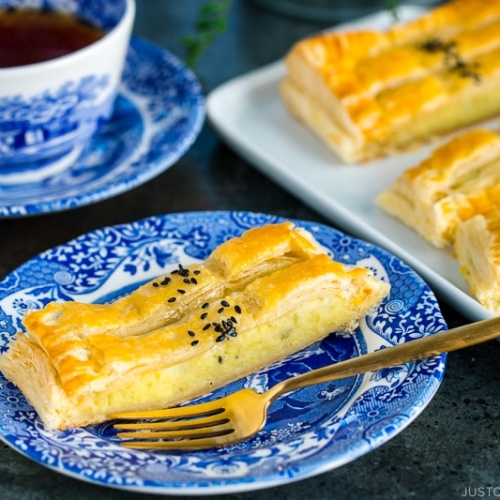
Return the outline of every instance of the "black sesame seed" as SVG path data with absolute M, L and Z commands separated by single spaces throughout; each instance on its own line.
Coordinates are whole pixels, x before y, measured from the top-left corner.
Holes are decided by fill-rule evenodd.
M 166 277 L 161 281 L 161 285 L 168 285 L 171 281 L 172 280 L 168 277 Z
M 196 335 L 194 331 L 188 330 L 188 332 L 187 332 L 189 336 L 194 337 Z
M 171 303 L 176 301 L 176 298 L 174 297 L 172 297 L 168 299 L 168 302 Z
M 236 329 L 232 328 L 231 329 L 228 333 L 231 337 L 235 337 L 237 336 L 237 332 Z
M 211 326 L 211 324 L 209 323 L 207 324 L 203 327 L 203 330 L 206 330 L 210 328 Z
M 420 45 L 420 48 L 428 52 L 434 53 L 443 51 L 447 53 L 452 46 L 453 42 L 449 43 L 446 43 L 441 40 L 437 38 L 431 38 L 425 42 Z
M 223 362 L 223 360 L 222 356 L 219 356 L 218 358 L 218 362 L 221 363 Z
M 202 272 L 199 270 L 195 270 L 194 273 L 196 275 L 198 275 Z
M 208 316 L 208 313 L 204 313 L 199 317 L 203 320 L 207 318 L 206 317 Z
M 238 323 L 235 317 L 234 316 L 230 316 L 232 317 L 230 318 L 232 322 L 236 324 Z
M 155 287 L 159 287 L 159 284 L 157 282 L 153 282 L 152 286 Z
M 208 307 L 209 305 L 209 303 L 204 303 L 201 307 L 204 309 Z
M 198 284 L 197 280 L 194 278 L 192 278 L 191 277 L 190 282 L 194 284 Z
M 186 291 L 182 289 L 178 289 L 177 292 L 181 294 L 185 294 L 186 292 Z
M 191 283 L 190 279 L 188 278 L 184 278 L 183 281 L 184 283 L 189 284 Z
M 239 314 L 241 314 L 241 307 L 239 305 L 235 305 L 237 306 L 234 306 L 235 311 Z
M 226 300 L 222 300 L 221 303 L 221 305 L 225 307 L 229 307 L 230 305 Z
M 220 314 L 221 313 L 224 311 L 224 308 L 220 308 L 217 312 Z
M 226 337 L 224 333 L 223 335 L 218 336 L 215 341 L 217 342 L 221 342 L 225 340 Z
M 191 344 L 192 346 L 196 346 L 199 342 L 198 340 L 195 340 L 191 342 Z
M 179 274 L 183 277 L 185 277 L 189 276 L 189 269 L 184 268 L 180 263 L 179 265 Z
M 222 327 L 218 324 L 214 324 L 214 330 L 217 332 L 221 332 L 223 331 Z
M 189 276 L 189 269 L 184 268 L 182 265 L 183 264 L 178 264 L 178 269 L 173 270 L 171 273 L 172 274 L 178 274 L 183 277 L 185 277 Z

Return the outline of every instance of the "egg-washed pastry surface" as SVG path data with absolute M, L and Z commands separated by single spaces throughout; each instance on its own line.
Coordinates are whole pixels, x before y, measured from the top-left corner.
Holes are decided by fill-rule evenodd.
M 122 337 L 146 333 L 178 320 L 188 311 L 209 300 L 219 299 L 231 291 L 243 288 L 250 281 L 325 251 L 308 232 L 288 222 L 250 229 L 239 238 L 232 238 L 214 250 L 204 263 L 181 267 L 142 286 L 132 293 L 110 304 L 102 305 L 73 302 L 59 303 L 53 302 L 42 310 L 29 313 L 23 322 L 32 338 L 53 335 L 60 339 L 66 336 L 85 336 L 94 333 L 107 333 Z
M 108 305 L 68 303 L 48 305 L 45 309 L 28 314 L 25 319 L 26 333 L 18 333 L 0 360 L 0 371 L 20 388 L 49 429 L 61 429 L 105 421 L 110 414 L 123 411 L 155 409 L 174 405 L 204 394 L 262 368 L 323 338 L 331 332 L 340 329 L 353 330 L 361 318 L 378 305 L 389 292 L 389 285 L 373 276 L 367 269 L 345 266 L 332 260 L 308 232 L 287 223 L 256 228 L 222 244 L 202 263 L 181 267 L 143 286 L 128 296 Z
M 399 151 L 417 147 L 439 136 L 500 114 L 500 0 L 454 0 L 436 8 L 414 21 L 394 25 L 386 31 L 343 31 L 322 33 L 303 40 L 294 45 L 285 58 L 287 74 L 280 87 L 281 95 L 291 114 L 303 122 L 347 163 L 363 162 Z

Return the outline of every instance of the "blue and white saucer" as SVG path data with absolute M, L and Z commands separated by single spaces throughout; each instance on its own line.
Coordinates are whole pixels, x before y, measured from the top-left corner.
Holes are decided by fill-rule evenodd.
M 187 150 L 197 137 L 205 118 L 205 104 L 201 86 L 193 73 L 174 55 L 142 39 L 132 38 L 119 92 L 111 119 L 86 143 L 57 158 L 12 167 L 4 166 L 0 169 L 0 217 L 19 217 L 64 210 L 96 202 L 132 189 L 158 175 L 177 161 Z
M 444 354 L 370 373 L 295 391 L 272 403 L 265 428 L 249 440 L 229 447 L 196 452 L 152 452 L 122 448 L 111 422 L 57 432 L 46 429 L 18 389 L 0 374 L 0 439 L 20 453 L 57 472 L 100 485 L 139 492 L 185 495 L 214 495 L 268 488 L 313 476 L 341 466 L 371 451 L 399 433 L 421 413 L 437 391 L 443 377 L 446 355 Z M 13 335 L 22 328 L 22 318 L 27 310 L 41 308 L 51 300 L 74 300 L 104 303 L 116 299 L 144 282 L 183 264 L 204 260 L 216 246 L 252 227 L 283 220 L 271 215 L 242 212 L 191 212 L 149 218 L 129 224 L 99 229 L 37 256 L 0 281 L 0 352 L 6 350 Z M 420 277 L 400 260 L 375 246 L 355 239 L 324 225 L 296 220 L 298 225 L 310 231 L 336 260 L 371 268 L 377 276 L 391 283 L 391 296 L 352 333 L 334 332 L 326 339 L 205 397 L 218 398 L 244 387 L 251 387 L 260 392 L 289 377 L 342 360 L 445 330 L 446 326 L 433 293 Z

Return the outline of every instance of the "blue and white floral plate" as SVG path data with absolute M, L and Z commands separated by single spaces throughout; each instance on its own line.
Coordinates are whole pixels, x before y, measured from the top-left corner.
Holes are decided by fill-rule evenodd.
M 197 452 L 146 452 L 121 448 L 110 423 L 58 432 L 47 431 L 17 388 L 0 375 L 0 436 L 3 441 L 22 454 L 55 471 L 92 483 L 135 491 L 168 494 L 210 495 L 267 488 L 316 475 L 350 462 L 384 443 L 401 431 L 420 414 L 438 389 L 444 373 L 445 354 L 368 374 L 300 390 L 281 398 L 271 406 L 268 422 L 263 430 L 250 440 L 227 448 Z M 97 230 L 39 255 L 10 274 L 0 284 L 0 352 L 5 350 L 11 337 L 22 327 L 21 321 L 26 309 L 41 308 L 51 300 L 71 300 L 105 302 L 113 300 L 148 280 L 178 265 L 205 259 L 214 247 L 254 226 L 282 221 L 276 216 L 243 212 L 193 212 L 150 218 L 133 223 Z M 397 258 L 372 245 L 352 238 L 329 227 L 310 222 L 296 221 L 328 248 L 336 260 L 368 267 L 392 285 L 391 295 L 351 336 L 337 331 L 323 341 L 290 357 L 208 396 L 212 399 L 247 386 L 263 390 L 288 377 L 338 361 L 444 330 L 446 325 L 433 294 L 421 278 Z
M 195 76 L 182 62 L 169 52 L 139 38 L 132 38 L 120 87 L 112 117 L 88 142 L 55 159 L 9 166 L 4 165 L 0 170 L 0 217 L 19 217 L 64 210 L 96 202 L 114 196 L 138 186 L 161 173 L 173 164 L 187 151 L 198 135 L 205 118 L 205 102 L 201 87 Z

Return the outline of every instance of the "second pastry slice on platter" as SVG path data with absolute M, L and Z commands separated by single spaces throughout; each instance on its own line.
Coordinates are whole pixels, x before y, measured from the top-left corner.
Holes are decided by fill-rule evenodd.
M 493 130 L 483 129 L 474 129 L 458 135 L 433 151 L 429 157 L 415 167 L 407 169 L 389 186 L 377 196 L 376 202 L 380 208 L 413 229 L 434 246 L 450 252 L 450 258 L 456 258 L 460 272 L 470 287 L 470 291 L 487 310 L 494 314 L 500 314 L 500 135 Z
M 414 229 L 424 238 L 439 249 L 453 244 L 457 225 L 477 214 L 491 212 L 500 209 L 500 135 L 492 130 L 482 129 L 474 129 L 457 136 L 433 151 L 429 157 L 414 167 L 407 169 L 389 186 L 377 196 L 376 202 L 385 211 Z
M 441 136 L 500 114 L 500 0 L 452 0 L 431 10 L 413 21 L 397 23 L 384 31 L 370 29 L 323 32 L 297 42 L 286 55 L 286 75 L 280 87 L 283 102 L 292 115 L 307 126 L 346 163 L 359 163 L 418 147 Z

